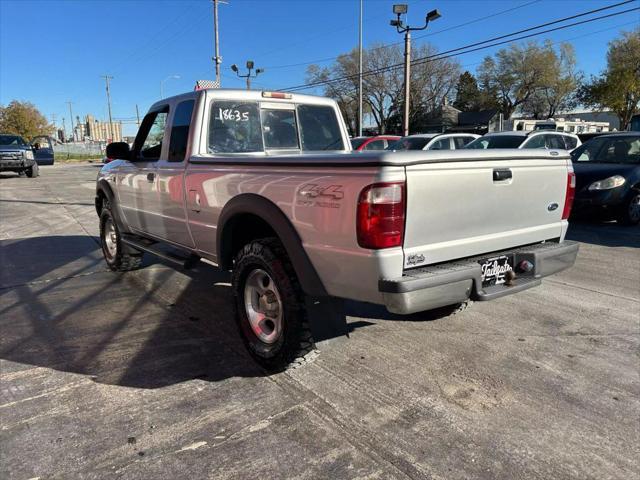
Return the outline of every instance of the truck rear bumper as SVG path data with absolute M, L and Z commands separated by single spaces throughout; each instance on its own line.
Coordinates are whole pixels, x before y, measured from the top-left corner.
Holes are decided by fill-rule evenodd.
M 522 291 L 540 284 L 542 278 L 571 267 L 575 262 L 579 246 L 576 242 L 566 241 L 561 243 L 549 242 L 498 252 L 452 262 L 406 270 L 401 278 L 379 280 L 379 288 L 387 308 L 391 313 L 407 314 L 428 310 L 465 301 L 470 298 L 481 301 L 490 300 Z M 533 263 L 533 271 L 518 275 L 508 286 L 504 284 L 482 287 L 480 260 L 497 255 L 514 255 L 514 266 L 525 260 Z

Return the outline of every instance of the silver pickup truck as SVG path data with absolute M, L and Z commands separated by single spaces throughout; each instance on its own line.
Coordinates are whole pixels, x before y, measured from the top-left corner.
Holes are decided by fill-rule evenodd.
M 250 353 L 267 368 L 281 368 L 313 347 L 305 297 L 337 297 L 385 305 L 393 313 L 406 314 L 447 306 L 453 309 L 471 300 L 490 300 L 538 285 L 543 278 L 573 265 L 579 245 L 564 240 L 575 187 L 570 159 L 565 152 L 541 150 L 431 151 L 351 153 L 347 131 L 336 103 L 326 98 L 267 91 L 202 90 L 158 101 L 144 118 L 132 148 L 123 142 L 108 145 L 107 156 L 118 159 L 104 166 L 98 175 L 96 199 L 103 253 L 111 270 L 129 270 L 139 267 L 143 251 L 167 257 L 165 246 L 182 252 L 186 268 L 203 259 L 231 272 L 237 323 Z

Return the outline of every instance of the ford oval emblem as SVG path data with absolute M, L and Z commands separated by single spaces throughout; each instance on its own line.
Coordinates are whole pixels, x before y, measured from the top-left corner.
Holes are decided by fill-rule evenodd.
M 560 153 L 556 151 L 552 151 L 551 150 L 550 155 L 554 156 L 558 156 L 559 154 Z
M 548 205 L 547 209 L 551 212 L 551 211 L 555 211 L 558 207 L 559 205 L 556 203 L 552 203 Z

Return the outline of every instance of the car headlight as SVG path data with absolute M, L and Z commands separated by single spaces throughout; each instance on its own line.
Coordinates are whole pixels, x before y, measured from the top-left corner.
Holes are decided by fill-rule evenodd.
M 25 158 L 29 160 L 33 160 L 34 158 L 34 156 L 33 151 L 29 150 L 28 150 L 26 151 L 25 152 Z
M 594 182 L 587 189 L 591 191 L 596 190 L 606 190 L 615 188 L 621 186 L 625 183 L 626 179 L 622 176 L 618 175 L 615 175 L 608 178 Z

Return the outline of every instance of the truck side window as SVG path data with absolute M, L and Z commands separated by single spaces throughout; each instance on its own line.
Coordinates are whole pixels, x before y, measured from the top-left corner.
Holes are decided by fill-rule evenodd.
M 194 100 L 188 100 L 180 103 L 176 108 L 171 128 L 168 161 L 171 162 L 182 162 L 185 158 L 191 120 L 194 104 Z
M 297 126 L 295 114 L 294 110 L 261 109 L 264 143 L 266 149 L 299 149 Z
M 163 110 L 152 112 L 146 115 L 142 123 L 134 144 L 134 159 L 141 161 L 157 161 L 160 157 L 164 135 L 169 110 L 166 106 Z
M 214 101 L 211 107 L 208 136 L 208 153 L 237 153 L 260 152 L 264 150 L 261 128 L 259 108 L 257 102 L 227 101 Z
M 300 125 L 300 129 L 302 145 L 302 150 L 307 151 L 332 150 L 340 150 L 344 149 L 344 144 L 340 127 L 336 113 L 333 107 L 327 106 L 305 105 L 299 105 L 297 108 Z

